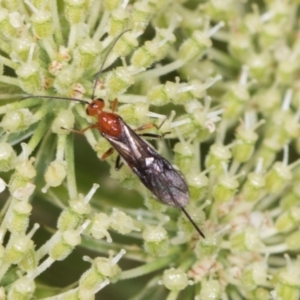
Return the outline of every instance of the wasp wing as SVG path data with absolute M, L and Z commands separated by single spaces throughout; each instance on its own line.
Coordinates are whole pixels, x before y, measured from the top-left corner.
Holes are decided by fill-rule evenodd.
M 145 141 L 134 132 L 120 117 L 118 121 L 120 122 L 122 130 L 121 134 L 117 137 L 102 133 L 102 134 L 111 144 L 127 164 L 139 178 L 144 185 L 162 202 L 167 205 L 177 207 L 183 207 L 189 202 L 189 193 L 187 185 L 181 174 L 173 168 L 169 162 L 161 156 Z

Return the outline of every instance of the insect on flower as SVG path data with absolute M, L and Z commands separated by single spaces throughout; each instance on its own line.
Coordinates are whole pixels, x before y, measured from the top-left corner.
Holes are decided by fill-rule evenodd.
M 30 96 L 25 98 L 33 97 L 35 98 L 39 97 L 66 100 L 79 102 L 87 104 L 87 115 L 98 118 L 95 123 L 79 131 L 74 131 L 83 134 L 86 130 L 95 128 L 99 130 L 100 134 L 110 143 L 112 147 L 102 155 L 101 160 L 103 160 L 113 153 L 114 148 L 118 153 L 116 163 L 116 170 L 120 169 L 122 165 L 121 158 L 138 177 L 145 187 L 149 189 L 159 201 L 169 206 L 180 208 L 201 236 L 204 237 L 203 233 L 184 208 L 189 202 L 189 192 L 188 187 L 182 175 L 164 158 L 155 151 L 141 136 L 150 137 L 163 137 L 166 133 L 162 135 L 157 135 L 149 133 L 139 135 L 135 132 L 153 127 L 160 128 L 153 124 L 145 125 L 134 130 L 130 128 L 120 116 L 115 113 L 117 105 L 117 99 L 115 99 L 112 105 L 112 112 L 103 111 L 105 104 L 103 99 L 93 99 L 96 83 L 99 78 L 106 56 L 100 70 L 96 76 L 96 81 L 95 83 L 91 102 L 79 99 L 51 96 Z

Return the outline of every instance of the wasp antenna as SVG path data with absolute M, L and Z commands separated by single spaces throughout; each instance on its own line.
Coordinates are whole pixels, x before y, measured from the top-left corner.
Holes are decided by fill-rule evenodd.
M 114 47 L 117 42 L 121 37 L 122 35 L 131 30 L 132 29 L 127 29 L 118 35 L 113 42 L 105 55 L 105 56 L 99 70 L 96 74 L 95 76 L 95 80 L 93 88 L 92 97 L 90 98 L 94 99 L 96 86 L 99 78 L 101 74 L 105 63 L 108 57 L 108 56 Z
M 56 96 L 39 95 L 32 95 L 24 97 L 20 100 L 24 100 L 30 98 L 40 98 L 55 99 L 62 100 L 73 101 L 80 102 L 85 104 L 89 104 L 89 102 L 87 101 L 75 98 L 62 97 Z
M 186 211 L 184 207 L 181 207 L 181 209 L 188 219 L 192 224 L 200 235 L 204 238 L 205 238 L 205 235 L 203 233 L 194 221 L 190 216 L 187 211 Z

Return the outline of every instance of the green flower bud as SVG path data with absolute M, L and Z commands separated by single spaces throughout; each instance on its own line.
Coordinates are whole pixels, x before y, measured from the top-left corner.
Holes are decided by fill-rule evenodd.
M 26 92 L 29 94 L 35 94 L 42 90 L 42 77 L 40 72 L 40 68 L 39 64 L 35 62 L 30 62 L 32 63 L 27 63 L 23 65 L 16 70 L 16 74 L 17 74 L 19 79 L 21 88 Z
M 261 249 L 262 249 L 263 245 L 261 241 L 260 240 L 257 230 L 251 227 L 249 227 L 241 232 L 233 234 L 230 238 L 231 250 L 235 252 L 258 251 L 256 250 Z
M 218 254 L 219 250 L 220 250 L 221 242 L 222 239 L 220 235 L 215 235 L 213 236 L 206 236 L 206 238 L 204 239 L 200 239 L 197 243 L 194 251 L 198 259 L 201 259 L 205 257 L 211 257 Z
M 108 230 L 109 227 L 111 223 L 111 221 L 110 217 L 103 213 L 97 213 L 93 218 L 89 228 L 89 232 L 92 237 L 96 239 L 101 239 L 104 237 L 108 238 L 107 239 L 107 242 L 112 242 L 112 240 L 107 230 Z
M 278 276 L 278 280 L 279 280 L 275 287 L 276 295 L 282 299 L 297 300 L 300 298 L 300 278 L 299 269 L 296 269 L 296 267 L 299 268 L 299 265 L 295 266 L 290 266 L 285 270 L 281 271 Z
M 113 37 L 115 37 L 120 34 L 125 30 L 128 28 L 129 16 L 129 12 L 123 9 L 117 9 L 112 12 L 110 18 L 109 17 L 108 30 L 108 34 Z
M 111 215 L 111 228 L 112 228 L 121 234 L 127 234 L 131 232 L 132 230 L 139 231 L 141 230 L 135 226 L 132 218 L 124 213 L 124 212 L 117 210 L 119 209 L 114 208 L 113 211 L 113 213 Z
M 26 62 L 28 58 L 29 52 L 31 48 L 34 41 L 31 38 L 27 37 L 19 37 L 18 39 L 14 39 L 12 42 L 12 46 L 14 50 L 14 51 L 23 62 Z
M 229 149 L 222 145 L 214 144 L 210 147 L 210 151 L 206 158 L 206 160 L 205 164 L 207 168 L 213 168 L 212 172 L 216 174 L 222 173 L 224 172 L 222 163 L 223 164 L 228 164 L 228 162 L 232 155 Z
M 213 194 L 215 201 L 220 202 L 218 203 L 223 203 L 231 200 L 235 194 L 239 186 L 239 182 L 234 178 L 227 176 L 222 175 L 224 176 L 219 177 L 216 184 L 213 189 Z
M 134 67 L 139 68 L 147 68 L 153 64 L 157 59 L 157 56 L 159 52 L 159 48 L 158 44 L 154 41 L 146 41 L 144 45 L 136 50 L 133 54 L 131 59 L 131 63 Z
M 242 163 L 248 161 L 251 157 L 254 151 L 254 145 L 258 138 L 258 136 L 254 131 L 245 129 L 240 127 L 237 131 L 237 139 L 232 149 L 232 154 L 234 159 L 240 163 Z
M 292 175 L 291 171 L 288 166 L 281 162 L 276 162 L 266 176 L 266 184 L 265 188 L 267 192 L 272 193 L 279 193 L 285 186 L 287 182 L 291 181 L 292 177 Z
M 10 288 L 8 294 L 8 299 L 13 299 L 24 300 L 31 299 L 33 298 L 33 294 L 35 290 L 35 285 L 34 280 L 29 279 L 25 277 L 22 277 L 15 281 Z
M 1 142 L 0 145 L 0 171 L 2 172 L 6 172 L 14 168 L 15 164 L 16 156 L 16 154 L 11 146 L 7 143 Z
M 3 118 L 1 124 L 4 130 L 10 133 L 13 133 L 18 131 L 22 131 L 26 129 L 31 125 L 33 120 L 33 116 L 31 112 L 27 109 L 25 108 L 19 109 L 21 110 L 7 112 L 5 116 Z
M 65 16 L 67 20 L 70 24 L 77 24 L 83 22 L 87 12 L 89 1 L 85 0 L 64 0 L 64 10 Z
M 220 282 L 216 280 L 208 279 L 210 280 L 203 280 L 201 283 L 200 299 L 205 299 L 209 300 L 220 299 L 222 295 L 222 288 Z
M 147 94 L 147 101 L 151 104 L 157 106 L 162 106 L 170 102 L 170 99 L 168 94 L 166 90 L 166 86 L 164 85 L 156 85 L 152 87 L 151 87 L 148 93 Z
M 271 65 L 272 61 L 269 53 L 260 53 L 262 54 L 258 54 L 254 55 L 254 54 L 248 59 L 247 64 L 249 67 L 249 74 L 260 82 L 265 82 L 270 79 L 270 78 L 269 74 L 272 69 Z
M 135 36 L 132 32 L 125 32 L 127 33 L 123 34 L 117 42 L 113 50 L 114 52 L 117 56 L 124 57 L 130 54 L 138 46 L 138 42 L 136 37 Z
M 163 276 L 162 282 L 165 286 L 168 289 L 174 291 L 179 291 L 184 289 L 188 286 L 189 282 L 188 283 L 188 278 L 185 272 L 180 269 L 170 268 L 172 269 L 165 270 Z
M 69 202 L 69 208 L 64 210 L 60 215 L 57 223 L 57 227 L 60 231 L 64 231 L 68 230 L 75 229 L 80 225 L 83 219 L 83 216 L 89 213 L 90 211 L 90 205 L 81 200 L 73 200 Z
M 174 153 L 174 164 L 184 173 L 186 173 L 191 170 L 191 168 L 194 164 L 194 149 L 192 145 L 187 143 L 183 143 L 179 142 L 180 143 L 176 143 L 173 149 Z
M 223 114 L 224 117 L 228 119 L 235 118 L 237 118 L 241 113 L 244 106 L 250 98 L 250 96 L 246 85 L 238 84 L 232 84 L 225 95 L 224 95 L 223 99 L 225 110 Z
M 292 207 L 287 211 L 284 211 L 277 219 L 275 223 L 275 227 L 277 228 L 278 232 L 289 232 L 296 228 L 298 226 L 300 219 L 300 208 L 296 206 Z
M 154 11 L 152 7 L 146 2 L 135 2 L 133 6 L 133 10 L 130 19 L 131 23 L 128 28 L 132 28 L 137 31 L 144 31 L 150 20 Z
M 75 118 L 71 110 L 60 110 L 53 122 L 51 128 L 52 132 L 58 134 L 63 134 L 61 135 L 69 134 L 70 131 L 67 129 L 71 129 L 74 127 L 75 119 Z
M 249 201 L 253 202 L 260 199 L 263 193 L 263 189 L 265 185 L 265 177 L 261 174 L 252 172 L 247 175 L 247 179 L 242 188 L 242 189 L 241 193 L 243 198 L 247 201 Z
M 66 173 L 66 162 L 54 161 L 50 163 L 44 176 L 47 186 L 56 187 L 60 185 L 61 185 L 67 174 Z
M 118 67 L 109 73 L 107 77 L 106 84 L 108 93 L 112 96 L 115 95 L 123 94 L 130 86 L 134 84 L 134 77 L 126 67 Z
M 25 234 L 26 231 L 28 227 L 29 221 L 29 217 L 31 213 L 32 207 L 29 203 L 21 201 L 17 201 L 14 205 L 12 211 L 9 221 L 8 228 L 11 232 L 11 233 L 18 234 Z
M 29 240 L 26 236 L 21 236 L 14 238 L 13 242 L 7 247 L 4 258 L 4 261 L 9 264 L 17 264 L 24 256 L 29 249 L 33 247 L 33 241 Z
M 52 14 L 49 12 L 43 11 L 39 11 L 39 13 L 37 14 L 33 14 L 31 17 L 32 26 L 35 36 L 39 38 L 40 39 L 46 38 L 52 36 L 54 29 Z
M 38 262 L 36 255 L 35 249 L 33 244 L 32 247 L 26 251 L 26 252 L 21 260 L 18 264 L 18 265 L 21 270 L 26 272 L 35 270 L 37 268 Z
M 192 219 L 196 224 L 200 224 L 204 222 L 205 218 L 205 215 L 202 208 L 200 207 L 195 207 L 190 204 L 189 205 L 185 207 L 187 211 Z M 193 234 L 195 229 L 194 228 L 193 224 L 190 222 L 184 214 L 181 214 L 179 218 L 177 223 L 179 230 L 185 233 L 185 235 Z
M 265 263 L 263 262 L 258 262 L 252 264 L 246 268 L 247 269 L 243 271 L 242 278 L 243 287 L 244 287 L 248 290 L 253 290 L 257 288 L 257 286 L 266 284 L 267 274 L 267 267 Z
M 63 260 L 72 252 L 75 247 L 76 246 L 80 244 L 81 240 L 81 238 L 78 232 L 74 230 L 69 230 L 62 233 L 61 239 L 56 242 L 50 250 L 49 252 L 49 256 L 54 260 L 59 260 L 57 261 Z
M 180 59 L 186 62 L 195 59 L 201 55 L 203 54 L 203 52 L 212 46 L 212 42 L 211 40 L 206 33 L 201 32 L 202 31 L 197 31 L 197 30 L 193 32 L 192 37 L 186 40 L 181 46 L 179 50 L 179 59 Z
M 127 123 L 134 125 L 146 124 L 149 123 L 147 114 L 149 111 L 149 105 L 146 103 L 142 102 L 138 102 L 133 105 L 131 104 L 127 104 L 120 106 L 118 112 Z
M 165 256 L 168 254 L 169 248 L 169 242 L 168 235 L 165 229 L 161 226 L 157 226 L 155 227 L 151 226 L 147 226 L 143 232 L 144 246 L 146 252 L 153 256 L 158 257 Z
M 246 57 L 248 57 L 250 50 L 251 52 L 252 46 L 252 41 L 250 37 L 248 35 L 240 33 L 235 33 L 235 32 L 230 36 L 229 43 L 229 50 L 232 56 L 239 60 L 239 61 L 244 62 Z
M 103 1 L 104 9 L 106 10 L 110 12 L 111 12 L 116 9 L 117 9 L 121 6 L 122 2 L 121 0 L 105 0 Z
M 9 11 L 7 9 L 1 8 L 0 9 L 0 30 L 1 36 L 2 36 L 7 39 L 10 39 L 17 36 L 17 28 L 16 28 L 11 24 L 10 19 Z
M 76 49 L 75 48 L 74 55 L 74 62 L 76 66 L 83 69 L 87 69 L 97 64 L 99 59 L 99 55 L 102 49 L 102 45 L 101 42 L 88 39 L 81 41 Z

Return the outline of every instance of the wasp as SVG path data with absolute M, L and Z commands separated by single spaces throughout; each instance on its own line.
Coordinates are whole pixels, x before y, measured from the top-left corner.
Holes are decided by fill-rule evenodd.
M 141 136 L 163 137 L 149 133 L 138 135 L 135 131 L 155 126 L 154 124 L 147 125 L 135 130 L 131 129 L 121 117 L 115 111 L 117 104 L 117 99 L 115 99 L 112 105 L 112 112 L 103 111 L 105 104 L 103 99 L 93 99 L 97 81 L 99 79 L 103 66 L 108 54 L 107 54 L 98 73 L 97 72 L 91 102 L 79 99 L 53 96 L 29 96 L 25 98 L 46 98 L 66 100 L 79 102 L 87 104 L 86 112 L 88 116 L 96 117 L 97 121 L 86 128 L 75 132 L 82 133 L 89 129 L 97 128 L 101 134 L 112 146 L 101 158 L 102 161 L 111 154 L 114 148 L 119 154 L 116 161 L 116 170 L 120 169 L 122 165 L 121 158 L 138 177 L 143 184 L 158 200 L 167 205 L 181 209 L 191 223 L 202 237 L 204 237 L 203 233 L 184 208 L 189 203 L 189 190 L 186 182 L 181 173 L 174 169 L 172 165 L 149 145 Z M 114 45 L 121 35 L 112 43 Z

